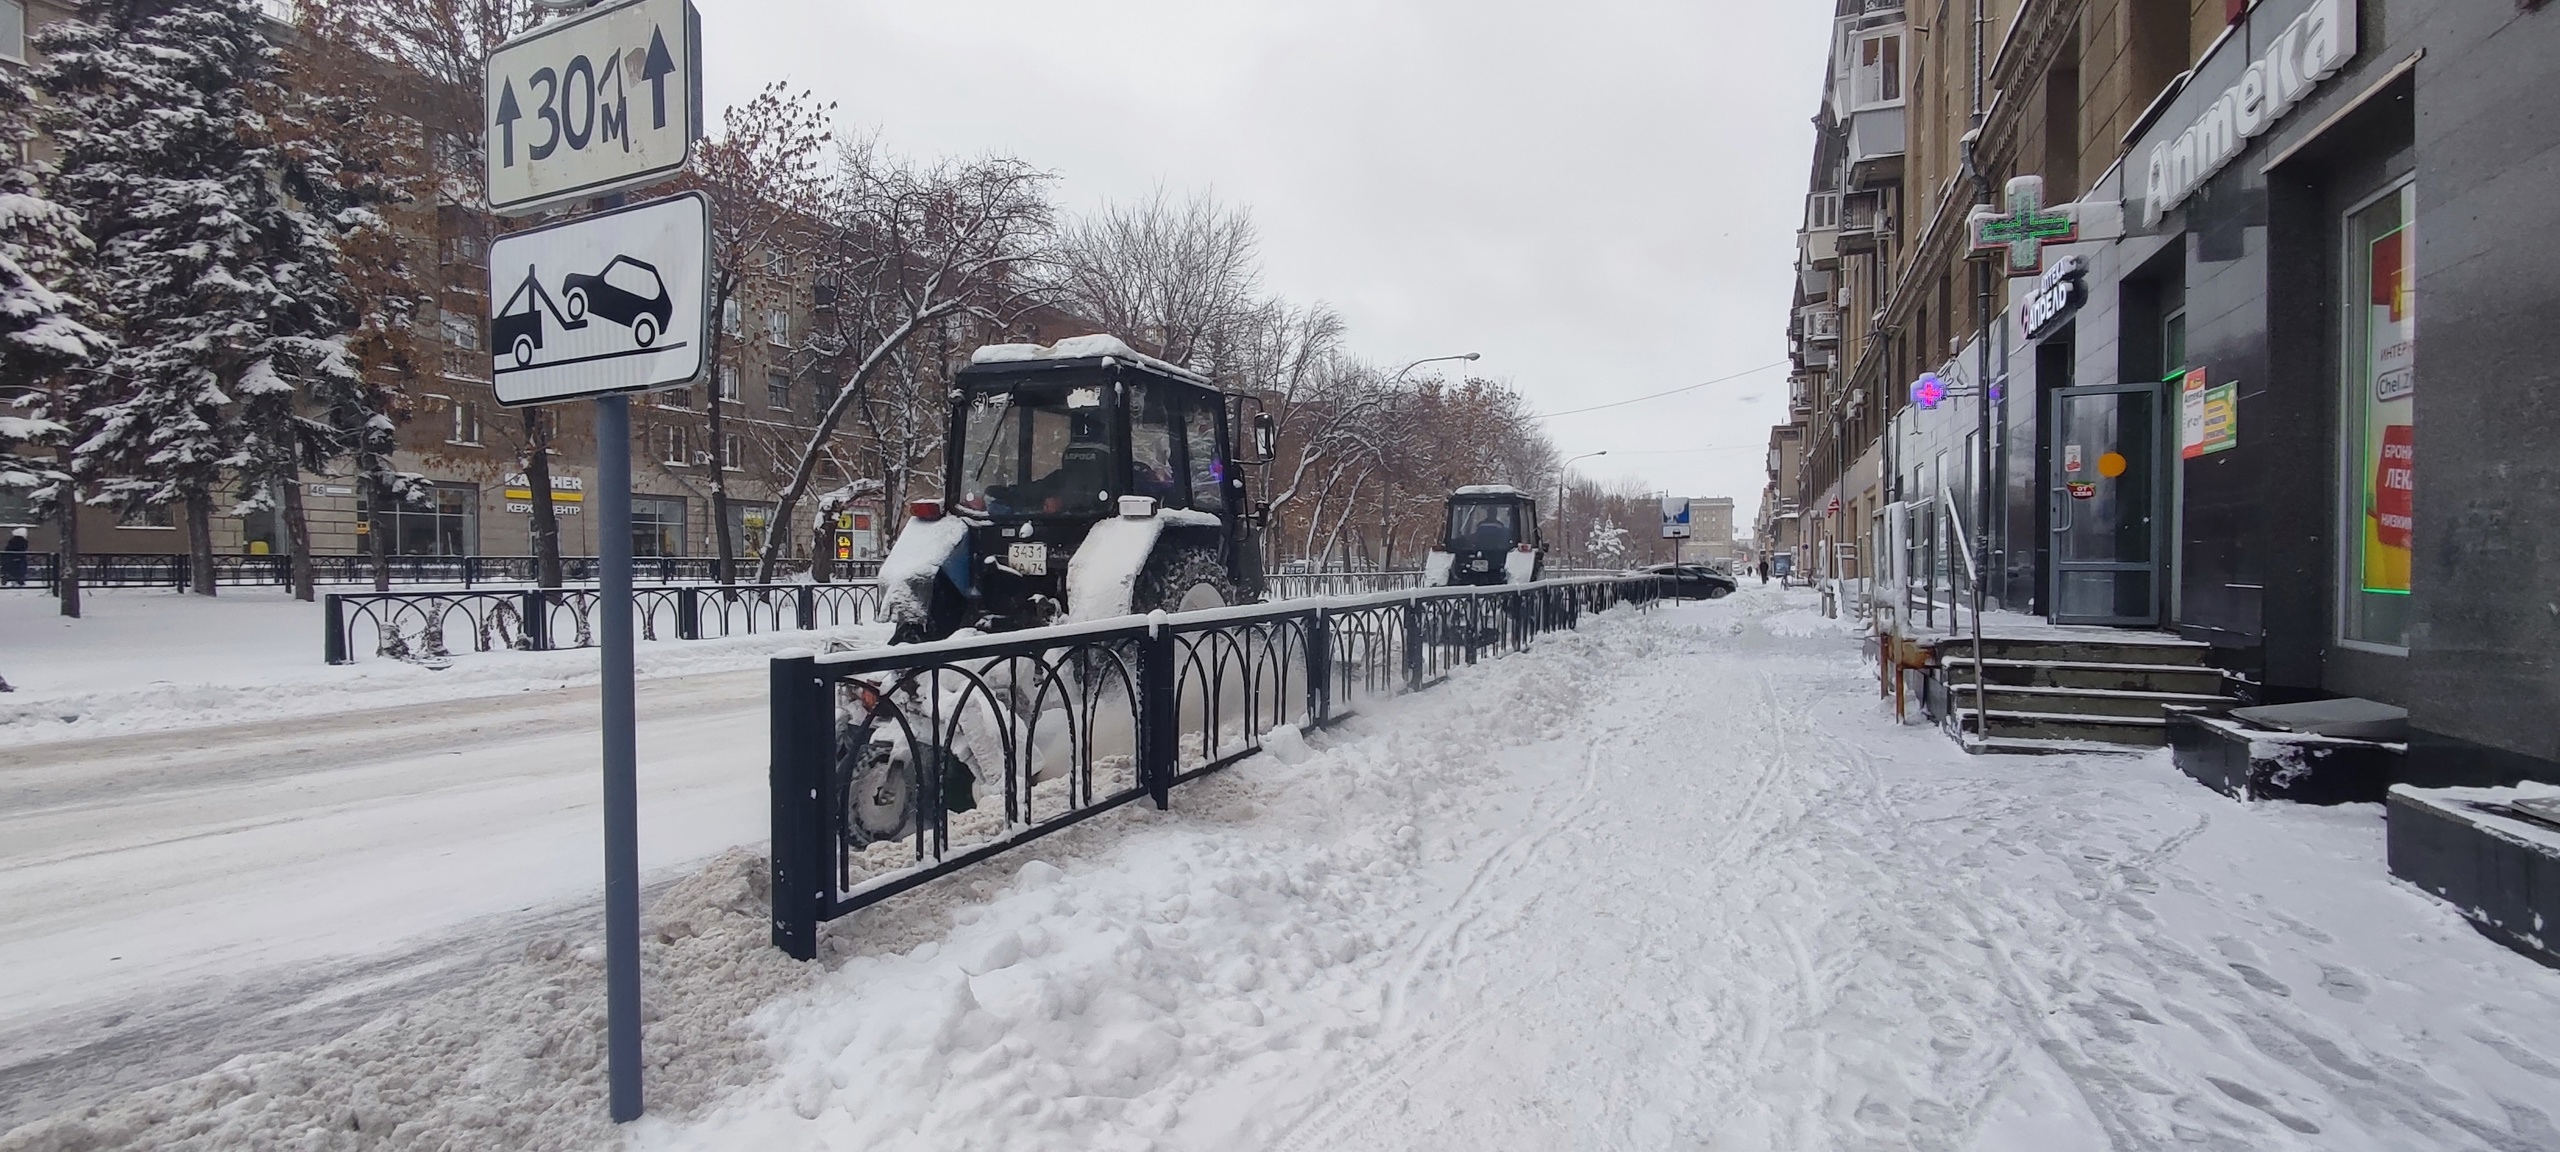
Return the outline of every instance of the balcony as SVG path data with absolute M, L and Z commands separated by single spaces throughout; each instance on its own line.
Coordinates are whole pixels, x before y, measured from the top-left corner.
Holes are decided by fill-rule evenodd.
M 1834 275 L 1832 271 L 1799 264 L 1799 299 L 1810 301 L 1828 300 L 1833 290 Z
M 1906 148 L 1905 108 L 1898 105 L 1856 111 L 1848 119 L 1847 154 L 1851 183 L 1863 186 L 1891 183 L 1901 179 Z
M 1817 270 L 1829 270 L 1837 266 L 1839 255 L 1839 233 L 1836 226 L 1822 229 L 1810 229 L 1800 232 L 1799 267 Z
M 1870 253 L 1876 250 L 1879 236 L 1889 228 L 1889 217 L 1883 210 L 1881 192 L 1869 190 L 1843 196 L 1841 229 L 1839 235 L 1839 248 L 1844 255 Z

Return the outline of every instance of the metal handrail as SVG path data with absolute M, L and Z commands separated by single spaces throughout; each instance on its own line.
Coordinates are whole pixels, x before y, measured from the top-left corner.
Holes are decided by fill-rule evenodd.
M 1978 740 L 1988 740 L 1987 673 L 1984 663 L 1982 619 L 1983 601 L 1981 580 L 1974 558 L 1972 544 L 1965 534 L 1961 516 L 1943 482 L 1939 490 L 1939 501 L 1958 552 L 1963 559 L 1965 572 L 1972 597 L 1972 641 L 1976 704 L 1976 736 Z

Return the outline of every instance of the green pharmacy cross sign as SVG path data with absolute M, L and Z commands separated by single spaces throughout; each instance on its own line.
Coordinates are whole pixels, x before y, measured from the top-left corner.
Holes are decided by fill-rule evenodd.
M 1976 206 L 1967 219 L 1974 251 L 2005 250 L 2006 274 L 2012 277 L 2038 275 L 2042 269 L 2042 250 L 2047 245 L 2071 243 L 2080 239 L 2080 223 L 2077 205 L 2066 204 L 2047 210 L 2044 204 L 2042 177 L 2027 174 L 2010 179 L 2005 187 L 2006 213 L 1996 212 L 1987 206 Z

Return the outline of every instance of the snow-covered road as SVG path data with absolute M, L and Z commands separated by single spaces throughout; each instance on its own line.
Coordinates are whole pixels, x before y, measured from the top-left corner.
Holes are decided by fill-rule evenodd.
M 2162 757 L 1967 758 L 1935 731 L 1892 727 L 1850 637 L 1812 615 L 1806 597 L 1751 588 L 1724 602 L 1604 616 L 1313 739 L 1180 789 L 1169 814 L 1133 807 L 828 927 L 821 964 L 793 965 L 767 947 L 757 860 L 727 857 L 653 907 L 646 953 L 653 1116 L 622 1134 L 602 1123 L 597 961 L 582 924 L 539 928 L 560 935 L 332 1043 L 298 1047 L 0 1136 L 0 1150 L 135 1147 L 834 1149 L 2134 1148 L 2385 1149 L 2560 1148 L 2560 976 L 2475 935 L 2444 906 L 2387 878 L 2379 806 L 2241 805 L 2188 782 Z M 517 807 L 500 772 L 452 794 L 455 814 Z M 410 900 L 437 902 L 470 885 L 408 876 Z M 573 890 L 593 873 L 584 841 L 558 864 Z M 728 759 L 753 782 L 762 755 L 742 744 Z M 469 868 L 465 858 L 410 857 L 410 869 Z M 279 863 L 277 905 L 303 898 Z M 757 840 L 757 806 L 733 839 Z
M 211 1068 L 249 1042 L 269 1045 L 318 1041 L 363 1019 L 317 1009 L 357 996 L 356 1010 L 379 1009 L 372 985 L 408 993 L 496 942 L 520 944 L 524 922 L 590 915 L 602 872 L 596 690 L 591 685 L 238 725 L 35 745 L 0 753 L 0 1123 L 28 1118 L 26 1109 Z M 768 814 L 762 761 L 764 672 L 751 670 L 646 680 L 640 685 L 644 870 L 692 865 L 732 845 L 762 839 Z

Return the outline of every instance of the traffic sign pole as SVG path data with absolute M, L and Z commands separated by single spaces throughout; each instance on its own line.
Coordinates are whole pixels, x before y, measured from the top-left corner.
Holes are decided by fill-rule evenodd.
M 609 1066 L 611 1117 L 618 1123 L 637 1119 L 643 1112 L 639 892 L 636 834 L 636 720 L 632 620 L 633 546 L 630 511 L 630 421 L 627 395 L 613 394 L 596 397 L 596 419 L 600 577 L 598 603 L 601 674 Z

